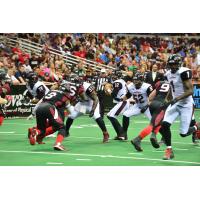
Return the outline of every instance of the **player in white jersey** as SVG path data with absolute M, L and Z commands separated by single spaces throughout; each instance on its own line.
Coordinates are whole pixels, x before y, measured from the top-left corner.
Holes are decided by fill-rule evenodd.
M 124 101 L 122 101 L 123 97 L 127 94 L 128 90 L 127 85 L 127 81 L 132 81 L 132 78 L 127 76 L 123 79 L 120 77 L 122 77 L 122 73 L 120 71 L 116 71 L 114 75 L 112 76 L 112 80 L 114 80 L 114 82 L 112 84 L 112 89 L 104 92 L 107 93 L 105 94 L 112 96 L 113 100 L 113 101 L 115 104 L 115 106 L 111 109 L 107 115 L 107 117 L 110 121 L 117 134 L 117 136 L 113 139 L 118 140 L 127 140 L 127 135 L 124 134 L 124 131 L 121 125 L 117 119 L 117 118 L 119 115 L 124 113 L 129 107 L 130 103 L 128 100 Z
M 166 76 L 167 79 L 170 84 L 172 93 L 173 99 L 170 103 L 171 105 L 167 108 L 162 124 L 160 131 L 164 139 L 167 148 L 164 155 L 163 159 L 168 160 L 173 158 L 174 156 L 171 146 L 171 135 L 170 126 L 175 120 L 179 115 L 180 118 L 180 134 L 183 138 L 192 134 L 193 134 L 195 138 L 196 130 L 200 128 L 198 126 L 192 118 L 194 110 L 194 104 L 192 96 L 193 92 L 193 87 L 191 79 L 192 77 L 192 73 L 190 69 L 185 67 L 181 67 L 182 60 L 179 55 L 174 54 L 169 57 L 168 62 L 169 71 L 167 71 Z
M 128 130 L 129 124 L 129 118 L 132 116 L 138 115 L 142 113 L 144 113 L 144 115 L 148 117 L 149 121 L 151 119 L 151 115 L 148 106 L 148 97 L 153 90 L 152 86 L 150 84 L 143 82 L 144 78 L 142 73 L 138 72 L 134 75 L 133 82 L 132 84 L 128 85 L 128 91 L 127 95 L 123 98 L 125 100 L 131 97 L 132 95 L 134 103 L 135 104 L 130 104 L 130 106 L 123 114 L 123 128 L 125 132 L 126 135 Z
M 104 122 L 100 114 L 100 109 L 98 97 L 96 93 L 95 89 L 93 85 L 87 82 L 82 82 L 84 81 L 79 78 L 81 77 L 77 77 L 77 79 L 73 80 L 76 82 L 77 90 L 77 97 L 78 95 L 80 99 L 79 101 L 74 107 L 74 109 L 69 116 L 66 122 L 66 132 L 68 136 L 69 134 L 69 130 L 74 120 L 75 119 L 82 115 L 87 114 L 94 119 L 102 131 L 103 133 L 103 143 L 104 143 L 108 142 L 109 138 L 109 134 L 108 133 Z
M 44 95 L 46 95 L 49 91 L 48 87 L 42 82 L 38 80 L 38 78 L 37 74 L 33 72 L 29 72 L 26 76 L 27 83 L 26 87 L 28 91 L 26 94 L 26 95 L 30 100 L 31 98 L 31 103 L 36 104 L 33 110 L 32 114 L 34 115 L 35 112 L 39 104 L 41 99 L 42 99 Z

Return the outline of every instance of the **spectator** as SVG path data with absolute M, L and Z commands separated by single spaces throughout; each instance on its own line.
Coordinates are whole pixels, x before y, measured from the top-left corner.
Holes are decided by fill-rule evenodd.
M 22 84 L 25 84 L 26 74 L 24 65 L 20 64 L 18 67 L 18 71 L 17 69 L 14 75 L 17 80 Z
M 153 63 L 152 70 L 146 74 L 145 82 L 151 84 L 154 89 L 155 87 L 155 85 L 157 81 L 161 81 L 165 79 L 164 78 L 163 74 L 159 73 L 158 71 L 158 67 L 156 63 L 154 65 Z

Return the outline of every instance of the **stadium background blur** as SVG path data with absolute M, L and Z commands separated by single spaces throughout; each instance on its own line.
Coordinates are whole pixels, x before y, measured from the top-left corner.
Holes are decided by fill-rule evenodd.
M 1 40 L 0 45 L 0 68 L 6 69 L 8 75 L 12 80 L 14 85 L 26 85 L 25 72 L 34 71 L 37 73 L 41 80 L 51 84 L 60 79 L 67 79 L 71 73 L 86 77 L 84 78 L 92 77 L 93 79 L 98 76 L 100 72 L 93 67 L 89 66 L 83 59 L 86 59 L 101 64 L 112 67 L 113 68 L 107 68 L 106 73 L 108 77 L 114 69 L 118 69 L 126 71 L 139 71 L 145 74 L 152 69 L 153 64 L 158 65 L 158 71 L 163 74 L 165 71 L 166 62 L 169 54 L 178 53 L 183 57 L 183 66 L 186 66 L 192 70 L 193 74 L 193 82 L 198 84 L 200 81 L 200 34 L 164 34 L 135 34 L 95 33 L 96 34 L 88 33 L 22 33 L 13 33 L 11 34 L 0 34 L 1 37 L 10 38 L 26 39 L 36 43 L 41 44 L 43 48 L 40 55 L 37 54 L 33 51 L 29 53 L 23 51 L 19 43 L 15 43 L 15 47 L 12 47 L 4 41 Z M 77 64 L 69 65 L 63 58 L 64 55 L 73 55 L 80 59 Z M 55 51 L 62 53 L 59 55 L 51 55 L 49 49 L 51 48 L 57 50 Z

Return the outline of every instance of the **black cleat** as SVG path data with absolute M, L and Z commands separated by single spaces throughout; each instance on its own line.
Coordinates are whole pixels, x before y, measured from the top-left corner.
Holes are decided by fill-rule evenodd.
M 157 139 L 156 135 L 153 131 L 150 138 L 150 141 L 153 147 L 155 148 L 159 148 L 160 146 L 157 140 Z
M 131 140 L 132 145 L 134 146 L 136 150 L 140 152 L 144 150 L 141 148 L 141 141 L 140 137 L 136 137 L 135 139 Z

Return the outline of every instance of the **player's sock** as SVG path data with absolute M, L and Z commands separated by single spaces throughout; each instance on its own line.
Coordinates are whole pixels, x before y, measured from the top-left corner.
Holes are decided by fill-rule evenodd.
M 164 139 L 166 146 L 171 146 L 171 132 L 170 128 L 171 124 L 167 122 L 163 122 L 161 126 L 160 131 L 161 134 Z
M 64 136 L 62 134 L 58 133 L 56 140 L 56 143 L 62 143 L 63 139 L 64 141 Z
M 117 119 L 113 117 L 109 117 L 108 115 L 108 118 L 112 124 L 114 128 L 116 133 L 117 133 L 117 136 L 120 136 L 124 134 L 124 131 Z
M 55 131 L 51 125 L 50 127 L 46 128 L 45 137 L 54 133 Z
M 129 117 L 127 117 L 123 115 L 122 126 L 125 133 L 126 135 L 128 130 L 129 124 L 129 120 L 130 122 Z
M 107 130 L 104 122 L 102 118 L 103 117 L 100 117 L 96 119 L 96 121 L 98 125 L 102 131 L 103 132 L 107 132 Z
M 66 123 L 66 132 L 68 133 L 70 128 L 73 123 L 74 119 L 68 117 Z
M 157 134 L 158 134 L 159 131 L 161 127 L 161 125 L 159 126 L 154 129 L 154 133 Z
M 142 139 L 151 133 L 153 128 L 152 125 L 149 125 L 141 131 L 139 135 L 140 139 Z
M 0 116 L 0 126 L 1 126 L 4 120 L 4 117 L 2 116 Z

